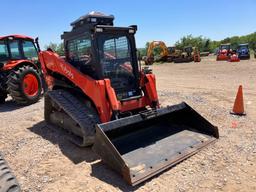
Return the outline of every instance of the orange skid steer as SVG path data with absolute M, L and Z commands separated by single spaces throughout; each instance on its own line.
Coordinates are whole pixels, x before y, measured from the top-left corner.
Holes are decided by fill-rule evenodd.
M 97 12 L 93 12 L 81 17 L 71 24 L 72 30 L 63 34 L 65 53 L 65 60 L 51 50 L 38 52 L 46 82 L 49 88 L 45 96 L 45 121 L 63 128 L 69 132 L 70 140 L 79 146 L 93 146 L 93 150 L 101 157 L 103 161 L 120 174 L 130 185 L 136 185 L 192 155 L 218 138 L 218 129 L 210 123 L 185 103 L 164 108 L 160 108 L 156 88 L 155 77 L 150 70 L 141 68 L 136 55 L 135 34 L 138 26 L 120 27 L 113 26 L 114 17 Z

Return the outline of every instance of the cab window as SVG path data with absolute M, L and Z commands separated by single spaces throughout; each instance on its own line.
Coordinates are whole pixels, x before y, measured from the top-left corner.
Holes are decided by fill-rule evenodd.
M 23 41 L 22 44 L 24 55 L 25 58 L 29 60 L 38 60 L 38 56 L 37 51 L 35 47 L 33 42 L 31 41 Z
M 22 59 L 22 58 L 19 47 L 19 42 L 18 40 L 14 40 L 10 42 L 9 47 L 10 45 L 10 50 L 12 58 L 13 59 Z
M 90 60 L 91 54 L 91 40 L 88 38 L 90 37 L 81 37 L 81 38 L 69 41 L 68 44 L 69 55 L 68 56 L 71 63 L 75 65 L 84 64 L 89 60 Z
M 4 61 L 8 59 L 9 57 L 9 55 L 7 47 L 5 41 L 0 41 L 0 61 Z

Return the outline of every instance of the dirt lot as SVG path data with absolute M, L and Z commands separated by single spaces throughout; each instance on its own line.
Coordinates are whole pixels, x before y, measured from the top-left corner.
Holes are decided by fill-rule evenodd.
M 184 101 L 194 108 L 211 122 L 219 127 L 220 138 L 215 144 L 211 145 L 192 157 L 141 185 L 134 188 L 127 186 L 121 178 L 100 161 L 98 157 L 89 149 L 80 149 L 65 140 L 65 135 L 61 130 L 45 125 L 43 118 L 43 98 L 39 103 L 26 107 L 19 107 L 9 99 L 5 104 L 0 106 L 0 151 L 2 151 L 16 175 L 24 191 L 45 191 L 49 192 L 68 191 L 171 191 L 256 191 L 256 85 L 256 60 L 244 61 L 238 63 L 218 62 L 212 57 L 204 58 L 201 63 L 169 64 L 154 65 L 153 70 L 157 78 L 157 85 L 162 106 L 174 104 Z M 239 84 L 243 84 L 245 104 L 247 116 L 243 117 L 236 117 L 228 114 L 232 107 L 237 89 Z

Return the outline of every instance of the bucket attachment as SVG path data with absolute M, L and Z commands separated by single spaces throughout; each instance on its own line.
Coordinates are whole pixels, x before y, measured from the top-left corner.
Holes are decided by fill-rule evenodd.
M 185 103 L 181 103 L 181 104 L 170 106 L 153 111 L 149 111 L 132 116 L 109 122 L 108 123 L 98 124 L 96 128 L 96 137 L 93 149 L 101 158 L 108 165 L 122 175 L 127 182 L 134 186 L 187 158 L 197 152 L 202 148 L 214 141 L 219 137 L 218 128 L 214 126 L 205 119 L 189 106 Z

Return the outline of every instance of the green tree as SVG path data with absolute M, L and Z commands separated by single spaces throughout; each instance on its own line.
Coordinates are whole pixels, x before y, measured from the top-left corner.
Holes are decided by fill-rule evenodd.
M 206 51 L 210 50 L 210 44 L 211 40 L 208 38 L 206 38 L 201 36 L 193 37 L 192 35 L 189 35 L 182 37 L 180 40 L 175 43 L 175 46 L 180 49 L 182 49 L 187 46 L 198 47 L 200 51 Z
M 244 43 L 249 43 L 249 46 L 252 50 L 255 46 L 256 48 L 256 32 L 250 34 L 242 36 L 236 36 L 224 38 L 223 40 L 217 41 L 212 41 L 208 38 L 202 37 L 203 36 L 194 37 L 191 35 L 185 36 L 175 43 L 176 47 L 181 49 L 187 46 L 194 46 L 198 47 L 200 51 L 206 51 L 215 52 L 216 50 L 220 45 L 221 44 L 230 43 L 232 48 L 232 49 L 236 49 L 239 44 Z
M 46 45 L 45 48 L 46 49 L 50 48 L 54 51 L 61 56 L 65 55 L 64 54 L 64 44 L 62 43 L 59 44 L 50 42 L 49 45 Z

